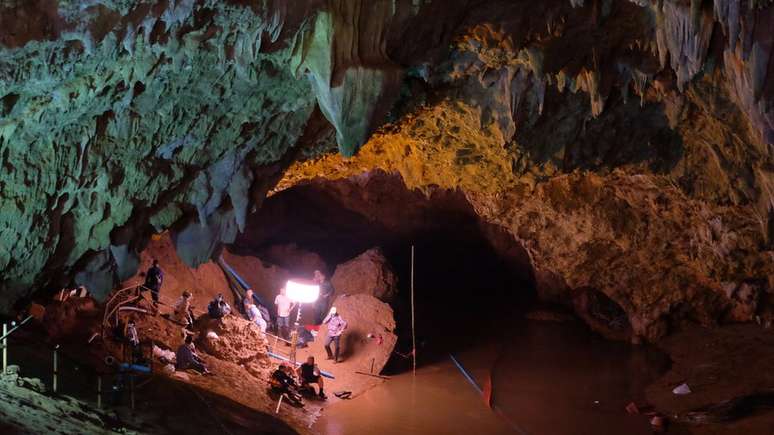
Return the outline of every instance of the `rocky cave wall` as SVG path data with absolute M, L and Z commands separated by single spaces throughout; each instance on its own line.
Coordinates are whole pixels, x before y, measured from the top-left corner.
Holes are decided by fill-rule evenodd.
M 223 242 L 231 242 L 289 164 L 296 161 L 275 189 L 281 189 L 319 177 L 343 178 L 379 170 L 399 174 L 411 189 L 460 189 L 482 219 L 506 229 L 527 250 L 539 283 L 562 290 L 590 287 L 602 291 L 625 309 L 637 334 L 655 340 L 679 317 L 710 324 L 722 319 L 745 320 L 767 313 L 769 293 L 774 289 L 774 163 L 771 156 L 774 139 L 774 32 L 774 8 L 769 1 L 715 0 L 478 1 L 356 0 L 256 1 L 173 0 L 29 1 L 1 0 L 0 5 L 0 292 L 3 309 L 34 290 L 60 284 L 72 276 L 100 292 L 136 271 L 139 251 L 150 233 L 170 229 L 181 258 L 193 266 L 207 260 Z

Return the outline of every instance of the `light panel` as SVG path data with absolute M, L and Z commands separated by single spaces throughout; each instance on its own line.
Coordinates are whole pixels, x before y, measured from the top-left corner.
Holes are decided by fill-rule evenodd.
M 289 280 L 286 285 L 286 295 L 293 301 L 301 303 L 310 303 L 314 302 L 318 299 L 320 291 L 319 285 L 309 282 L 303 282 L 299 280 Z

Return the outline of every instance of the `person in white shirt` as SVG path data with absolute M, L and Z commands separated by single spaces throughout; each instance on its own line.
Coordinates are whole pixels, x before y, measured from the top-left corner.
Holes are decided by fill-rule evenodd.
M 289 333 L 290 323 L 289 319 L 291 311 L 294 309 L 296 304 L 287 297 L 285 288 L 283 287 L 275 299 L 275 305 L 277 305 L 277 323 L 278 335 L 286 340 L 289 339 Z
M 245 309 L 248 319 L 258 325 L 262 333 L 265 333 L 268 326 L 267 320 L 263 318 L 260 311 L 257 306 L 253 303 L 246 305 Z

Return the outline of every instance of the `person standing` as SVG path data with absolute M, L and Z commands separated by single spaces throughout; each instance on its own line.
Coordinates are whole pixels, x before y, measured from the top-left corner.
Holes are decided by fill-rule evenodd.
M 313 281 L 320 286 L 320 293 L 318 299 L 315 304 L 316 313 L 315 320 L 315 324 L 320 324 L 322 323 L 329 306 L 335 290 L 332 285 L 323 272 L 315 269 Z
M 159 299 L 159 295 L 160 289 L 162 285 L 164 276 L 162 270 L 159 266 L 159 263 L 157 259 L 153 259 L 152 267 L 147 270 L 146 275 L 145 282 L 144 286 L 150 290 L 154 305 L 158 304 Z
M 339 362 L 340 344 L 341 335 L 347 327 L 347 323 L 337 312 L 336 307 L 332 307 L 327 317 L 323 320 L 323 324 L 327 324 L 327 335 L 324 347 L 325 347 L 327 355 L 327 359 L 333 359 L 335 364 Z M 330 347 L 331 343 L 335 343 L 335 354 L 332 352 Z
M 130 363 L 134 364 L 142 358 L 142 354 L 140 348 L 140 342 L 139 335 L 136 328 L 136 324 L 134 320 L 130 319 L 127 324 L 125 334 L 125 336 L 130 346 Z
M 275 299 L 275 304 L 277 307 L 277 332 L 280 337 L 286 340 L 289 340 L 290 317 L 291 311 L 295 308 L 296 304 L 287 296 L 285 287 L 283 287 Z

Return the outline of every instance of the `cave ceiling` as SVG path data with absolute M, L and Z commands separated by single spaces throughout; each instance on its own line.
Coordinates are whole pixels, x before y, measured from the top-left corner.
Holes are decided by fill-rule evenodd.
M 247 227 L 248 215 L 258 209 L 267 194 L 321 177 L 333 179 L 363 176 L 376 169 L 400 175 L 408 187 L 428 192 L 437 189 L 460 189 L 482 219 L 505 228 L 528 252 L 538 277 L 558 277 L 566 291 L 590 287 L 605 292 L 628 312 L 635 332 L 649 339 L 664 335 L 675 315 L 710 324 L 726 319 L 747 320 L 766 313 L 769 293 L 774 291 L 774 41 L 774 7 L 770 1 L 714 0 L 552 0 L 548 1 L 410 0 L 189 0 L 147 1 L 123 0 L 0 0 L 0 306 L 5 310 L 18 299 L 73 279 L 91 285 L 98 294 L 136 272 L 138 252 L 152 233 L 170 230 L 181 258 L 191 265 L 201 264 Z

